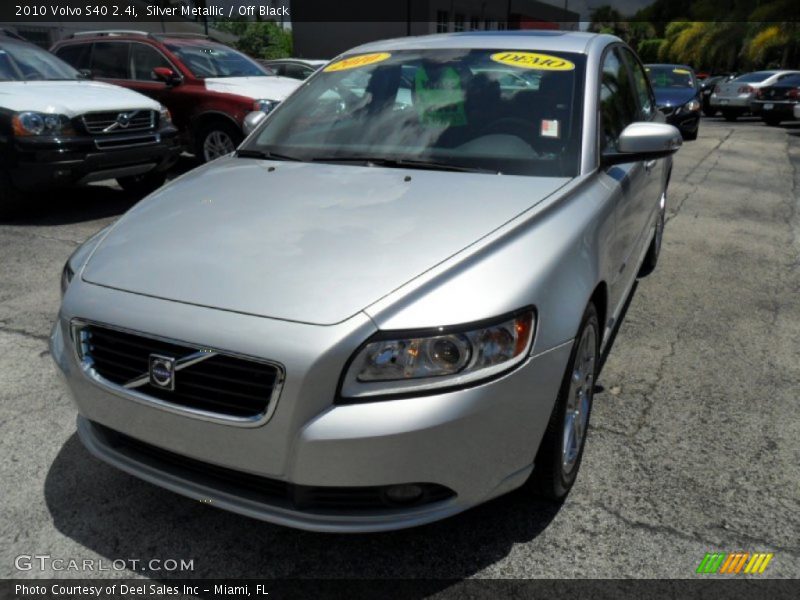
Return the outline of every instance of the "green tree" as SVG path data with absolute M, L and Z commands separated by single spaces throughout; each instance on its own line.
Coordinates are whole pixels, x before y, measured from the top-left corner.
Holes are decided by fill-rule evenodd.
M 238 36 L 238 40 L 234 44 L 237 49 L 255 58 L 270 59 L 288 57 L 292 55 L 292 39 L 291 32 L 271 21 L 218 21 L 214 25 L 217 29 Z
M 661 38 L 652 38 L 654 39 L 642 40 L 637 47 L 637 52 L 643 63 L 655 63 L 659 61 L 659 49 L 664 40 Z

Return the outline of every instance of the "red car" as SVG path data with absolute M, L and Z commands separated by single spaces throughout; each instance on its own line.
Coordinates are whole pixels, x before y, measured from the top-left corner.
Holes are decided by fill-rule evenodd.
M 55 44 L 51 51 L 63 60 L 94 78 L 135 90 L 153 98 L 168 107 L 187 147 L 200 159 L 207 161 L 232 152 L 244 137 L 242 126 L 245 116 L 258 109 L 267 113 L 301 84 L 298 80 L 273 75 L 255 61 L 234 49 L 203 36 L 191 34 L 156 34 L 132 31 L 90 31 L 76 34 Z

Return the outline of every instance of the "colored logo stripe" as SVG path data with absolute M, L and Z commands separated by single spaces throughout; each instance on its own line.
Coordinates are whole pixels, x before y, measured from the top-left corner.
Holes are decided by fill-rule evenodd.
M 759 574 L 763 573 L 775 554 L 771 553 L 759 553 L 738 552 L 734 553 L 706 553 L 696 571 L 699 574 L 711 574 L 715 573 L 724 574 Z
M 744 573 L 749 573 L 753 574 L 758 573 L 763 573 L 773 556 L 773 553 L 758 553 L 752 555 L 750 561 L 745 568 Z

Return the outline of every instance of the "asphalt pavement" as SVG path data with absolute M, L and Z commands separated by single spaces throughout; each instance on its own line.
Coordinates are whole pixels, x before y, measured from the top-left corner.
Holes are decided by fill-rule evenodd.
M 50 194 L 19 220 L 0 225 L 0 532 L 0 577 L 80 577 L 87 573 L 14 568 L 18 555 L 39 555 L 78 560 L 193 560 L 193 572 L 169 573 L 148 568 L 96 571 L 95 577 L 213 577 L 582 578 L 633 577 L 692 578 L 706 551 L 774 552 L 765 577 L 800 577 L 800 359 L 800 125 L 770 128 L 754 120 L 703 119 L 698 141 L 686 143 L 676 158 L 668 200 L 668 220 L 659 268 L 639 285 L 600 380 L 585 457 L 576 486 L 562 507 L 554 508 L 513 493 L 443 522 L 389 534 L 335 535 L 296 531 L 226 513 L 144 483 L 96 460 L 83 449 L 75 433 L 75 410 L 58 380 L 47 349 L 47 337 L 58 307 L 60 270 L 79 243 L 121 214 L 138 200 L 110 183 Z

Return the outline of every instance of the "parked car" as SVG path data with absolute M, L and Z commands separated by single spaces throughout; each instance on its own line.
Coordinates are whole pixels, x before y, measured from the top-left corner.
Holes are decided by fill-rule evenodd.
M 684 140 L 695 140 L 698 135 L 701 109 L 700 90 L 692 68 L 684 65 L 664 64 L 647 64 L 645 68 L 654 92 L 657 105 L 660 111 L 665 115 L 667 122 L 675 126 L 679 129 Z
M 265 118 L 234 155 L 204 165 L 146 199 L 81 246 L 65 265 L 62 280 L 63 302 L 51 339 L 52 354 L 79 408 L 78 435 L 93 454 L 138 477 L 216 506 L 283 525 L 326 531 L 374 531 L 408 527 L 443 518 L 522 486 L 553 501 L 563 499 L 575 482 L 585 443 L 598 369 L 636 280 L 654 269 L 661 245 L 673 152 L 682 144 L 678 130 L 662 121 L 643 67 L 634 52 L 614 36 L 572 32 L 499 33 L 494 31 L 406 38 L 367 44 L 338 57 Z M 494 64 L 540 73 L 540 87 L 503 99 L 496 81 L 476 73 Z M 351 93 L 347 83 L 355 72 L 366 78 L 366 94 Z M 402 82 L 410 80 L 411 107 L 399 100 Z
M 242 125 L 248 113 L 258 110 L 269 112 L 300 84 L 293 79 L 271 75 L 255 61 L 229 47 L 203 36 L 177 33 L 158 34 L 130 31 L 91 31 L 76 34 L 51 48 L 55 54 L 76 68 L 90 73 L 93 78 L 120 85 L 152 97 L 169 108 L 188 148 L 205 162 L 232 152 L 243 139 Z
M 280 76 L 287 77 L 299 80 L 305 80 L 328 62 L 324 60 L 286 58 L 284 59 L 258 60 L 260 64 L 269 70 Z
M 176 161 L 180 152 L 177 131 L 171 122 L 169 111 L 157 102 L 140 94 L 116 86 L 86 80 L 70 66 L 37 46 L 0 34 L 0 216 L 16 212 L 26 201 L 28 193 L 70 184 L 115 178 L 123 188 L 145 194 L 164 184 L 166 170 Z
M 751 104 L 751 113 L 761 117 L 766 124 L 776 126 L 785 120 L 794 120 L 793 110 L 800 100 L 800 72 L 799 74 L 784 78 L 772 85 L 761 87 L 756 93 L 755 99 Z
M 716 75 L 710 76 L 704 79 L 700 80 L 699 85 L 703 114 L 708 117 L 713 117 L 718 113 L 718 109 L 710 105 L 710 97 L 717 85 L 731 80 L 735 78 L 736 74 L 727 74 L 725 75 Z
M 749 112 L 756 93 L 759 88 L 772 85 L 792 75 L 800 73 L 800 71 L 776 70 L 768 70 L 749 73 L 738 77 L 726 83 L 718 84 L 710 98 L 710 105 L 720 110 L 724 118 L 729 121 L 734 121 L 740 116 Z

